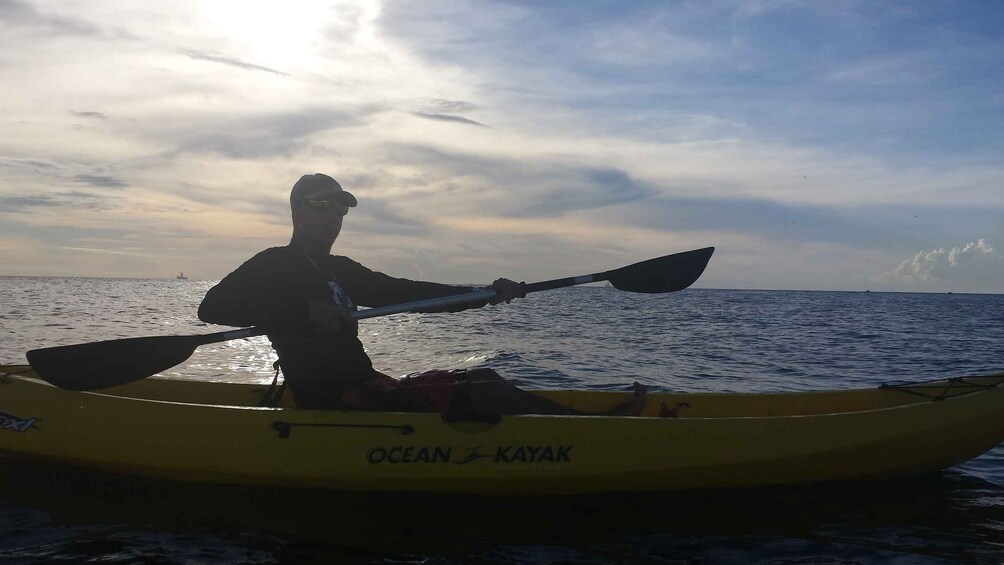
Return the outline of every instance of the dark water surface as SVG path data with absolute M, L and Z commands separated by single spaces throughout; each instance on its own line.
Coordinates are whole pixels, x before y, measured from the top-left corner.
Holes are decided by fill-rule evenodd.
M 1004 445 L 983 456 L 939 475 L 908 481 L 702 493 L 549 498 L 373 495 L 183 484 L 115 476 L 54 466 L 0 462 L 0 563 L 517 563 L 521 564 L 684 563 L 1004 563 Z M 886 382 L 1004 371 L 1004 296 L 699 290 L 652 297 L 592 287 L 543 292 L 511 305 L 448 315 L 400 315 L 361 322 L 361 334 L 378 369 L 394 375 L 430 368 L 489 366 L 529 388 L 622 389 L 635 379 L 655 389 L 705 391 L 789 391 L 869 387 Z M 23 362 L 26 349 L 100 339 L 218 331 L 196 320 L 196 308 L 210 282 L 103 279 L 0 278 L 0 362 Z M 264 337 L 201 347 L 188 362 L 165 373 L 180 378 L 263 382 L 271 379 L 272 353 Z

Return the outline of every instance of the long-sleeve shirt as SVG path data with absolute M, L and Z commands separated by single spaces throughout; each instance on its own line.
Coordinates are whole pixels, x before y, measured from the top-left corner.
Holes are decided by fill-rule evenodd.
M 286 246 L 267 249 L 250 259 L 208 291 L 199 309 L 199 318 L 207 322 L 226 325 L 263 327 L 279 357 L 280 366 L 300 407 L 338 407 L 341 393 L 375 376 L 372 364 L 357 336 L 356 325 L 344 324 L 338 331 L 319 333 L 311 329 L 309 323 L 309 305 L 312 300 L 332 304 L 352 311 L 358 306 L 376 307 L 470 292 L 473 288 L 396 278 L 369 269 L 347 257 L 327 255 L 311 256 L 295 241 Z

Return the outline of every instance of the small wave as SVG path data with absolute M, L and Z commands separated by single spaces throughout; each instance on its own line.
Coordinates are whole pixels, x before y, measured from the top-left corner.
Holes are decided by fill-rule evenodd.
M 502 352 L 489 352 L 491 353 L 478 354 L 467 357 L 460 362 L 460 365 L 464 367 L 468 367 L 487 363 L 504 355 Z

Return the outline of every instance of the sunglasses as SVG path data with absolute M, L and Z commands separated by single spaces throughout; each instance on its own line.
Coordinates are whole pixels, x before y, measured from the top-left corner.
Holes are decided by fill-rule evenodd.
M 349 208 L 338 202 L 330 200 L 315 200 L 307 199 L 303 201 L 305 206 L 313 211 L 322 212 L 331 212 L 340 216 L 345 216 L 348 212 Z

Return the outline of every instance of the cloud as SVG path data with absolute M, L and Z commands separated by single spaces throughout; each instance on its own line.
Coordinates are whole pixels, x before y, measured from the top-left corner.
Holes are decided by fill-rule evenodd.
M 702 198 L 680 197 L 672 195 L 683 183 L 672 183 L 662 187 L 665 193 L 602 212 L 602 220 L 668 232 L 710 230 L 723 233 L 754 234 L 766 241 L 813 242 L 831 242 L 862 249 L 873 247 L 876 241 L 882 241 L 887 245 L 904 246 L 912 241 L 879 223 L 860 221 L 859 211 L 848 211 L 830 206 L 806 204 L 786 204 L 767 199 L 717 196 Z
M 0 165 L 5 168 L 24 169 L 35 171 L 51 171 L 60 168 L 55 163 L 42 161 L 33 159 L 21 159 L 0 157 Z
M 386 161 L 423 170 L 423 178 L 400 183 L 409 187 L 411 193 L 403 195 L 412 202 L 420 202 L 426 207 L 435 202 L 437 211 L 444 213 L 483 213 L 486 209 L 499 216 L 542 217 L 560 215 L 570 211 L 595 209 L 649 197 L 657 192 L 652 186 L 631 176 L 627 171 L 616 167 L 589 163 L 585 157 L 549 156 L 510 158 L 472 154 L 415 144 L 387 144 Z
M 63 35 L 96 35 L 101 33 L 97 27 L 85 21 L 77 19 L 43 13 L 30 4 L 19 0 L 0 0 L 0 25 L 6 24 L 7 26 L 33 28 Z
M 142 255 L 143 253 L 135 251 L 126 251 L 105 249 L 78 247 L 64 246 L 60 248 L 62 249 L 70 251 L 78 251 L 82 252 L 106 255 Z
M 438 99 L 433 99 L 425 110 L 431 113 L 442 113 L 447 114 L 469 112 L 478 109 L 477 105 L 471 102 L 460 100 Z
M 937 53 L 911 53 L 904 55 L 888 55 L 873 57 L 841 64 L 827 73 L 823 79 L 835 83 L 840 83 L 855 89 L 879 86 L 895 86 L 910 88 L 919 83 L 935 80 L 938 76 Z
M 461 100 L 454 100 L 437 98 L 431 100 L 419 109 L 412 112 L 413 115 L 425 119 L 436 121 L 451 122 L 482 127 L 490 127 L 485 124 L 459 115 L 460 114 L 476 110 L 480 107 L 472 102 Z
M 46 194 L 19 196 L 0 195 L 0 213 L 7 212 L 25 212 L 35 209 L 48 209 L 66 207 L 74 209 L 101 210 L 107 210 L 113 208 L 106 196 L 80 191 L 64 191 Z
M 441 114 L 418 112 L 414 112 L 413 115 L 430 120 L 449 122 L 453 122 L 482 127 L 488 127 L 487 125 L 464 117 L 446 114 Z
M 912 258 L 904 260 L 892 273 L 893 278 L 919 288 L 937 289 L 958 285 L 965 289 L 980 283 L 998 284 L 1004 277 L 1004 256 L 984 239 L 980 238 L 961 247 L 941 248 L 916 253 Z
M 106 115 L 100 112 L 94 111 L 71 111 L 72 114 L 80 117 L 93 118 L 101 120 L 106 120 L 108 119 Z
M 290 77 L 290 74 L 264 66 L 246 62 L 241 60 L 221 55 L 216 55 L 202 52 L 195 50 L 181 50 L 182 54 L 192 59 L 212 62 L 231 66 L 247 70 L 260 71 L 282 76 Z
M 0 212 L 8 212 L 40 207 L 52 207 L 60 205 L 49 196 L 39 195 L 31 195 L 29 196 L 0 196 Z
M 992 260 L 1000 260 L 1003 256 L 981 238 L 974 242 L 967 243 L 963 248 L 954 248 L 949 252 L 948 257 L 949 264 L 954 268 L 961 268 L 970 261 L 978 260 L 987 256 Z
M 111 176 L 97 175 L 81 174 L 74 177 L 74 181 L 80 183 L 105 188 L 124 188 L 129 186 L 128 183 Z
M 182 120 L 182 129 L 154 134 L 163 138 L 164 142 L 177 144 L 175 153 L 211 153 L 237 159 L 257 159 L 267 157 L 287 157 L 307 149 L 306 137 L 329 130 L 362 125 L 374 114 L 383 110 L 380 106 L 366 105 L 335 108 L 310 108 L 289 112 L 275 112 L 234 116 L 222 115 L 208 115 L 202 121 L 191 115 Z M 170 121 L 170 117 L 164 117 L 164 121 Z
M 394 235 L 420 236 L 429 233 L 429 228 L 426 223 L 413 217 L 400 214 L 389 204 L 385 201 L 373 199 L 364 199 L 357 208 L 352 209 L 351 214 L 360 218 L 349 218 L 353 231 Z
M 675 7 L 669 10 L 664 7 L 651 10 L 641 10 L 636 13 L 604 23 L 588 31 L 589 42 L 582 47 L 588 49 L 584 54 L 594 64 L 598 61 L 625 69 L 647 70 L 675 65 L 684 65 L 721 58 L 728 53 L 728 43 L 708 37 L 700 37 L 695 31 L 708 21 L 710 15 L 699 3 L 696 9 Z

